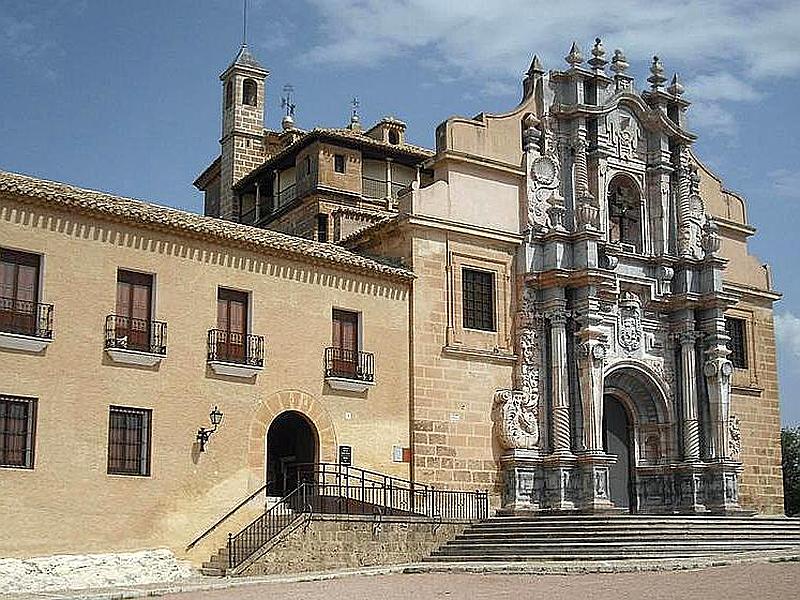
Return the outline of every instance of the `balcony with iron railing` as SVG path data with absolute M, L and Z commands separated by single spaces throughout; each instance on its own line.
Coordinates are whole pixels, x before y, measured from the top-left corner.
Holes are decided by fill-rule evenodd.
M 252 377 L 264 368 L 264 336 L 211 328 L 208 332 L 208 364 L 216 374 L 240 377 Z
M 327 347 L 325 351 L 325 378 L 330 387 L 334 389 L 350 391 L 363 391 L 374 384 L 374 355 L 371 353 L 337 347 Z
M 0 297 L 0 347 L 18 350 L 38 352 L 42 350 L 53 340 L 53 305 L 5 297 Z
M 390 186 L 388 181 L 367 177 L 362 177 L 362 197 L 372 199 L 384 199 L 388 196 L 394 199 L 398 198 L 402 190 L 410 186 L 407 184 L 392 182 Z
M 105 348 L 108 355 L 116 362 L 148 366 L 152 366 L 159 363 L 166 355 L 166 340 L 167 326 L 165 322 L 134 318 L 126 316 L 113 314 L 107 316 L 105 328 Z
M 276 195 L 277 200 L 276 207 L 276 211 L 287 205 L 293 201 L 297 198 L 297 191 L 296 186 L 297 185 L 293 184 L 281 190 Z

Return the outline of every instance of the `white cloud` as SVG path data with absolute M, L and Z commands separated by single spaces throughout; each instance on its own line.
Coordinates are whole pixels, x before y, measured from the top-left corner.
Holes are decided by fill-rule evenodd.
M 788 358 L 790 362 L 799 373 L 800 371 L 800 317 L 790 312 L 786 312 L 774 315 L 776 337 L 779 355 L 784 359 Z
M 732 102 L 756 102 L 762 97 L 758 84 L 774 77 L 794 77 L 800 74 L 800 53 L 793 51 L 798 42 L 797 25 L 800 21 L 800 3 L 783 0 L 679 0 L 654 5 L 650 0 L 621 0 L 613 3 L 584 0 L 566 0 L 539 10 L 532 0 L 398 0 L 307 0 L 316 9 L 322 41 L 310 47 L 305 56 L 306 61 L 334 66 L 375 66 L 391 59 L 416 58 L 422 53 L 453 76 L 484 82 L 489 89 L 497 82 L 508 83 L 519 79 L 532 53 L 538 53 L 548 68 L 561 68 L 572 38 L 582 42 L 584 55 L 588 54 L 590 41 L 598 34 L 605 40 L 609 59 L 614 48 L 622 47 L 637 73 L 645 73 L 654 52 L 660 55 L 668 71 L 677 70 L 693 74 L 687 85 L 686 97 L 696 102 L 696 123 L 730 134 L 736 127 L 726 105 Z M 640 76 L 639 87 L 646 85 Z

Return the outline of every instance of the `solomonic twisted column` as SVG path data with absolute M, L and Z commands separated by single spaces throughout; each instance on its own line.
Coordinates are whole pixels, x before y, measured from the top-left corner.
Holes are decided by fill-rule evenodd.
M 566 323 L 566 310 L 560 309 L 551 311 L 548 315 L 551 331 L 551 370 L 553 439 L 552 444 L 554 454 L 571 454 L 571 438 L 568 373 L 566 360 L 567 350 Z
M 687 331 L 679 335 L 679 340 L 681 347 L 681 378 L 682 386 L 681 390 L 683 419 L 683 447 L 684 459 L 688 461 L 698 461 L 700 457 L 700 450 L 698 421 L 697 396 L 696 341 L 700 334 L 696 331 Z

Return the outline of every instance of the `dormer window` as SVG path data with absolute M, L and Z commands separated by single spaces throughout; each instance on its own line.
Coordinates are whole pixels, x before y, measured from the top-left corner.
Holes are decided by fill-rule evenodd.
M 257 106 L 257 85 L 255 81 L 251 79 L 247 79 L 243 81 L 242 96 L 242 101 L 244 105 L 251 106 Z
M 629 179 L 623 176 L 614 178 L 609 187 L 608 195 L 609 217 L 609 241 L 619 243 L 631 250 L 641 251 L 641 201 L 638 187 Z
M 388 135 L 388 140 L 390 144 L 395 145 L 399 144 L 400 142 L 400 137 L 398 132 L 394 130 L 389 130 Z

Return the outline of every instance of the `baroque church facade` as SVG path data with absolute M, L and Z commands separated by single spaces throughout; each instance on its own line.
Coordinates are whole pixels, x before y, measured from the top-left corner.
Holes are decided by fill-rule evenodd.
M 0 367 L 9 374 L 0 390 L 3 414 L 0 479 L 21 514 L 13 532 L 0 529 L 3 555 L 32 555 L 60 551 L 108 551 L 165 546 L 197 559 L 221 544 L 217 531 L 190 553 L 187 542 L 257 489 L 279 497 L 292 487 L 293 464 L 352 461 L 353 465 L 445 489 L 488 491 L 492 508 L 504 514 L 619 510 L 643 513 L 781 513 L 780 424 L 772 305 L 778 298 L 767 266 L 748 253 L 749 224 L 744 199 L 725 188 L 692 151 L 696 137 L 687 126 L 690 92 L 653 57 L 644 91 L 638 90 L 622 51 L 607 52 L 598 38 L 586 58 L 574 43 L 561 70 L 546 70 L 535 56 L 523 80 L 521 103 L 506 113 L 449 118 L 436 129 L 433 150 L 407 143 L 405 123 L 391 116 L 364 128 L 355 107 L 346 127 L 302 130 L 294 120 L 290 97 L 280 132 L 264 128 L 268 72 L 245 46 L 221 76 L 222 130 L 219 155 L 194 182 L 204 195 L 204 216 L 10 173 L 0 173 L 0 247 L 3 275 L 0 311 Z M 113 519 L 91 507 L 54 520 L 59 503 L 89 492 L 121 507 Z M 64 409 L 75 417 L 76 445 L 68 452 L 57 442 Z M 212 406 L 213 433 L 193 434 Z M 63 498 L 42 499 L 41 490 L 57 484 Z M 89 518 L 97 526 L 91 540 L 83 535 Z M 88 286 L 98 294 L 75 303 Z

